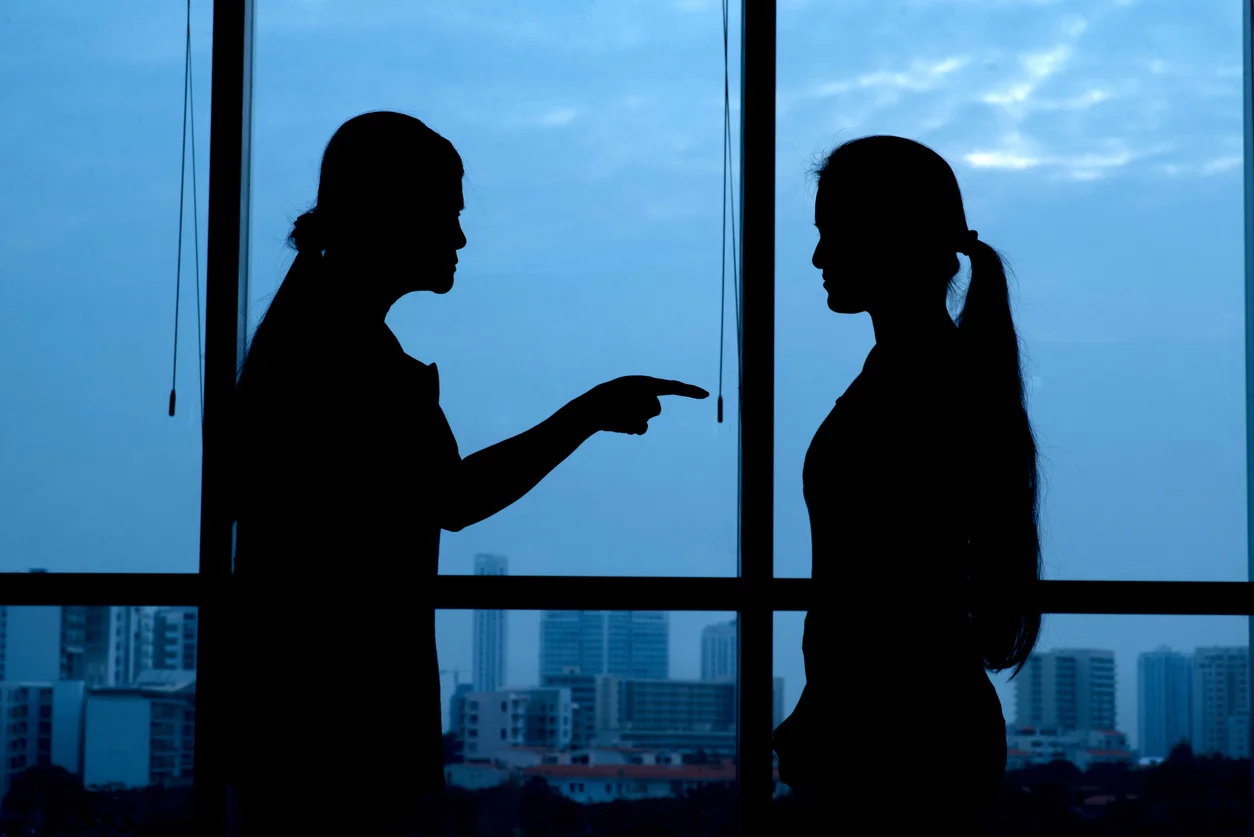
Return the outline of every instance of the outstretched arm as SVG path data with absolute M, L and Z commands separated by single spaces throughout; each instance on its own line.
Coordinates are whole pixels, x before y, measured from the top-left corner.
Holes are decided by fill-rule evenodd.
M 692 398 L 707 398 L 708 392 L 692 385 L 644 376 L 628 376 L 602 384 L 570 402 L 545 421 L 518 435 L 472 454 L 460 461 L 444 499 L 443 529 L 456 531 L 490 517 L 520 499 L 591 436 L 602 430 L 640 435 L 647 431 L 649 420 L 661 413 L 660 395 L 679 395 Z

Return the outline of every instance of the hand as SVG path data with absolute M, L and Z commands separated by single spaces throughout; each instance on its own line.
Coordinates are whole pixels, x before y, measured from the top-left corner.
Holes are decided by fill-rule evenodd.
M 675 395 L 697 399 L 707 398 L 710 394 L 702 388 L 681 382 L 644 376 L 626 376 L 598 385 L 577 400 L 583 412 L 595 430 L 641 435 L 647 431 L 649 420 L 661 413 L 660 395 Z

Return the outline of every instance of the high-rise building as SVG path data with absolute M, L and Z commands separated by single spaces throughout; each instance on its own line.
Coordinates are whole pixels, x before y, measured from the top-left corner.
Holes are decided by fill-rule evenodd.
M 17 682 L 0 682 L 0 754 L 0 798 L 7 794 L 12 776 L 29 767 L 50 764 L 62 767 L 74 774 L 81 770 L 83 708 L 86 689 L 84 683 L 60 681 L 39 683 Z
M 65 680 L 82 680 L 90 687 L 121 685 L 131 681 L 140 672 L 131 665 L 136 647 L 126 637 L 127 627 L 132 621 L 132 613 L 140 608 L 109 606 L 66 606 L 62 609 L 61 644 L 61 678 Z
M 0 681 L 53 682 L 62 679 L 62 608 L 58 606 L 0 606 Z
M 572 697 L 568 688 L 532 688 L 489 692 L 471 691 L 461 696 L 456 729 L 462 742 L 464 757 L 468 762 L 491 757 L 494 752 L 515 747 L 540 747 L 556 750 L 568 749 L 572 742 Z
M 476 691 L 491 692 L 503 688 L 505 681 L 506 651 L 507 647 L 506 612 L 502 610 L 475 610 L 473 617 L 473 683 Z M 502 555 L 480 554 L 475 556 L 474 575 L 507 575 L 507 559 Z
M 163 607 L 157 609 L 153 615 L 153 651 L 152 668 L 158 670 L 170 670 L 195 672 L 196 667 L 198 640 L 198 612 L 196 607 Z
M 540 678 L 577 669 L 582 674 L 606 674 L 625 678 L 666 679 L 669 675 L 669 618 L 666 612 L 640 611 L 544 611 L 541 620 L 541 641 Z
M 1140 754 L 1145 757 L 1165 758 L 1177 744 L 1191 740 L 1192 697 L 1193 685 L 1193 657 L 1161 647 L 1155 651 L 1140 654 L 1138 660 L 1138 739 Z
M 1033 654 L 1016 679 L 1016 724 L 1021 727 L 1042 726 L 1068 730 L 1116 730 L 1115 687 L 1115 663 L 1113 651 L 1089 649 L 1056 649 Z
M 61 680 L 82 681 L 89 687 L 125 685 L 134 681 L 143 671 L 153 668 L 154 641 L 152 608 L 128 606 L 0 606 L 0 680 L 46 682 Z
M 1242 744 L 1242 730 L 1248 730 L 1250 703 L 1250 670 L 1249 649 L 1245 647 L 1208 647 L 1196 649 L 1195 655 L 1192 697 L 1192 746 L 1198 754 L 1218 754 L 1232 758 L 1249 757 L 1248 739 Z
M 709 625 L 703 629 L 701 640 L 701 680 L 709 682 L 731 680 L 736 679 L 737 647 L 737 623 L 735 619 L 728 622 Z
M 154 619 L 156 608 L 149 606 L 114 607 L 113 630 L 114 634 L 113 645 L 119 650 L 114 658 L 115 664 L 114 678 L 108 685 L 120 686 L 132 684 L 145 672 L 154 669 Z
M 603 678 L 604 675 L 581 673 L 578 667 L 570 667 L 557 674 L 545 675 L 540 682 L 542 686 L 552 688 L 565 688 L 570 690 L 572 699 L 572 731 L 571 746 L 578 748 L 590 746 L 595 736 L 596 728 L 596 686 L 598 678 Z
M 125 787 L 142 787 L 154 784 L 191 784 L 193 773 L 195 730 L 195 681 L 171 669 L 147 675 L 134 685 L 93 689 L 87 695 L 84 716 L 84 747 L 83 782 L 87 785 L 119 785 Z
M 597 711 L 595 745 L 640 747 L 692 754 L 702 751 L 711 756 L 730 756 L 736 753 L 736 683 L 732 681 L 693 681 L 622 678 L 602 675 L 597 682 Z

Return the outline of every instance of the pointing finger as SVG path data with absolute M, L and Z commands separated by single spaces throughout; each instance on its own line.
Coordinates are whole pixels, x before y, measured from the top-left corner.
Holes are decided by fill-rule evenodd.
M 650 380 L 652 390 L 655 395 L 674 395 L 697 399 L 705 399 L 710 395 L 705 389 L 679 381 L 655 378 Z

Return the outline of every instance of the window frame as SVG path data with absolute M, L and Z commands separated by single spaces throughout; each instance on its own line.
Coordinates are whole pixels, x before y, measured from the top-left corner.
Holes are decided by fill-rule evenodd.
M 809 578 L 774 578 L 773 545 L 774 445 L 774 297 L 776 0 L 742 0 L 741 175 L 743 294 L 738 540 L 738 576 L 727 578 L 633 577 L 438 576 L 433 598 L 437 609 L 563 609 L 735 611 L 739 621 L 737 698 L 738 762 L 736 789 L 740 822 L 756 822 L 768 815 L 773 791 L 771 739 L 773 618 L 776 611 L 806 611 L 812 594 Z M 201 532 L 199 573 L 0 573 L 5 605 L 78 604 L 182 605 L 198 607 L 200 625 L 194 792 L 197 818 L 203 834 L 223 835 L 232 821 L 222 767 L 219 703 L 228 668 L 220 653 L 221 625 L 227 611 L 234 543 L 228 503 L 231 489 L 225 454 L 234 447 L 231 410 L 237 370 L 246 345 L 254 0 L 214 0 L 212 82 Z M 1254 615 L 1254 582 L 1042 581 L 1035 585 L 1028 599 L 1043 612 L 1053 614 Z M 1243 9 L 1244 174 L 1247 533 L 1249 579 L 1254 574 L 1254 425 L 1250 403 L 1254 387 L 1254 46 L 1251 29 L 1254 0 L 1241 0 Z

